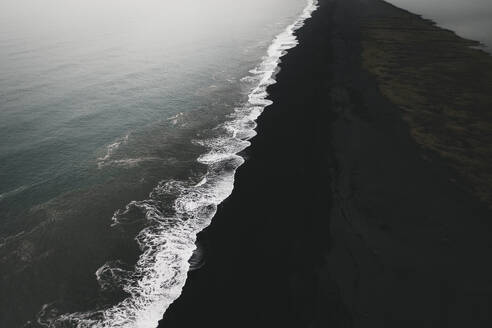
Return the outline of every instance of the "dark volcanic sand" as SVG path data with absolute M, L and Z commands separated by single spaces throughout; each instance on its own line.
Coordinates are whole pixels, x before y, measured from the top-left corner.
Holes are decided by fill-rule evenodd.
M 375 81 L 361 66 L 360 21 L 370 15 L 391 15 L 400 10 L 377 0 L 320 0 L 320 8 L 298 33 L 300 45 L 285 55 L 277 84 L 268 89 L 274 102 L 259 119 L 258 135 L 244 155 L 248 162 L 238 170 L 234 193 L 220 208 L 211 226 L 200 235 L 206 254 L 206 266 L 191 273 L 182 295 L 168 310 L 160 327 L 425 327 L 492 327 L 492 264 L 491 211 L 452 182 L 454 174 L 432 154 L 423 152 L 411 138 L 398 108 L 382 96 Z

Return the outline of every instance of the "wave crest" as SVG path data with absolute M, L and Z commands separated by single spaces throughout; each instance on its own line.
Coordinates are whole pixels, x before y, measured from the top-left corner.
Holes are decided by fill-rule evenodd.
M 227 121 L 216 128 L 217 137 L 193 141 L 208 148 L 208 152 L 199 157 L 197 161 L 208 166 L 207 173 L 198 181 L 178 181 L 174 180 L 162 182 L 151 192 L 147 200 L 130 202 L 124 209 L 117 210 L 112 218 L 114 226 L 144 221 L 146 227 L 135 237 L 142 252 L 133 270 L 126 269 L 120 262 L 109 262 L 97 270 L 96 275 L 102 289 L 111 289 L 118 284 L 128 295 L 121 303 L 106 309 L 85 313 L 62 314 L 47 321 L 42 319 L 42 314 L 48 312 L 44 308 L 40 313 L 40 320 L 48 327 L 72 326 L 80 328 L 91 327 L 152 328 L 156 327 L 171 303 L 179 297 L 186 281 L 190 266 L 189 261 L 196 248 L 197 234 L 209 225 L 217 210 L 217 205 L 223 202 L 233 191 L 235 170 L 244 163 L 244 159 L 237 154 L 250 145 L 249 139 L 255 136 L 256 120 L 261 114 L 265 107 L 273 103 L 267 99 L 267 87 L 275 83 L 274 77 L 277 72 L 281 57 L 290 49 L 299 44 L 294 33 L 317 8 L 317 0 L 309 0 L 303 12 L 296 21 L 275 38 L 261 64 L 250 72 L 251 76 L 245 77 L 241 81 L 252 85 L 247 103 L 229 116 Z M 127 140 L 123 139 L 108 146 L 106 156 L 100 158 L 100 166 L 108 161 L 115 150 Z

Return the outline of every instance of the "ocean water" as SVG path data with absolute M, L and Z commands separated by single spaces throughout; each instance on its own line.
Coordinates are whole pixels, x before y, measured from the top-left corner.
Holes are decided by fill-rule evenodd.
M 196 234 L 211 223 L 217 207 L 232 192 L 235 170 L 245 161 L 237 154 L 249 146 L 249 139 L 255 135 L 255 120 L 268 104 L 266 87 L 273 83 L 282 54 L 297 44 L 294 33 L 316 8 L 316 0 L 255 0 L 240 2 L 222 0 L 184 1 L 132 0 L 5 0 L 0 3 L 0 274 L 0 327 L 155 327 L 167 308 L 180 294 L 190 267 L 189 260 L 195 250 Z
M 470 0 L 466 1 L 456 0 L 388 0 L 388 2 L 417 14 L 423 15 L 426 18 L 434 20 L 440 26 L 454 31 L 459 35 L 468 39 L 479 41 L 484 44 L 484 50 L 492 53 L 492 2 L 489 0 Z

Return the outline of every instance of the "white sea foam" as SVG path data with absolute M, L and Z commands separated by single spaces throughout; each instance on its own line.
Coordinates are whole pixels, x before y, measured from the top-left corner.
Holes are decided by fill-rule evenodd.
M 181 112 L 169 118 L 168 121 L 172 123 L 173 125 L 177 125 L 179 121 L 183 116 L 184 114 Z
M 189 261 L 194 251 L 197 234 L 210 224 L 219 204 L 232 193 L 236 168 L 243 164 L 244 159 L 237 154 L 250 145 L 249 139 L 255 135 L 256 120 L 266 106 L 272 103 L 267 98 L 267 87 L 275 82 L 274 78 L 281 58 L 287 50 L 298 45 L 294 33 L 312 13 L 317 7 L 317 0 L 309 0 L 308 4 L 298 19 L 283 32 L 277 36 L 269 48 L 267 55 L 256 69 L 251 71 L 252 76 L 246 77 L 242 81 L 254 84 L 247 103 L 242 107 L 236 109 L 227 122 L 217 127 L 217 137 L 205 140 L 195 140 L 197 144 L 205 145 L 210 151 L 199 157 L 198 161 L 208 166 L 208 171 L 200 182 L 184 181 L 169 181 L 160 183 L 151 193 L 148 200 L 131 202 L 126 208 L 116 212 L 113 217 L 113 224 L 118 225 L 132 220 L 131 216 L 139 213 L 148 226 L 135 237 L 143 253 L 132 271 L 117 262 L 107 263 L 95 273 L 101 288 L 111 288 L 116 281 L 130 296 L 116 306 L 96 312 L 65 314 L 51 321 L 48 326 L 53 327 L 67 323 L 79 327 L 98 327 L 155 328 L 171 303 L 178 298 L 185 283 L 190 266 Z M 176 195 L 173 207 L 174 213 L 168 217 L 163 210 L 163 199 L 170 195 Z M 108 147 L 108 152 L 103 160 L 107 160 L 118 145 L 119 141 Z
M 115 160 L 107 160 L 99 163 L 98 166 L 100 168 L 107 166 L 111 166 L 128 168 L 132 168 L 137 166 L 144 162 L 157 161 L 163 161 L 163 159 L 158 157 L 141 157 L 139 158 L 127 158 Z
M 107 146 L 106 147 L 106 153 L 104 156 L 97 158 L 97 163 L 99 168 L 101 168 L 106 165 L 107 162 L 121 145 L 127 143 L 129 138 L 129 134 L 128 134 L 123 137 L 116 140 L 112 143 Z

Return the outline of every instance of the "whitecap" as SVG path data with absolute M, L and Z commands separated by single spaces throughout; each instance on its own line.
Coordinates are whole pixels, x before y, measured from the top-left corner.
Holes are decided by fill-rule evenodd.
M 197 181 L 178 181 L 174 180 L 162 182 L 152 191 L 147 200 L 130 202 L 124 209 L 116 211 L 113 217 L 113 225 L 127 224 L 136 221 L 145 222 L 146 226 L 137 236 L 136 240 L 142 252 L 132 272 L 123 269 L 116 263 L 107 263 L 96 272 L 101 288 L 109 288 L 113 285 L 108 280 L 114 279 L 129 296 L 118 304 L 112 307 L 93 312 L 64 314 L 49 323 L 49 328 L 72 324 L 79 328 L 90 327 L 155 328 L 171 303 L 179 297 L 190 269 L 190 259 L 196 248 L 197 234 L 209 225 L 217 210 L 217 206 L 233 192 L 235 170 L 244 163 L 244 159 L 237 154 L 250 145 L 249 139 L 255 135 L 256 120 L 266 106 L 272 103 L 267 97 L 267 87 L 275 82 L 274 78 L 281 58 L 287 50 L 298 45 L 294 33 L 312 13 L 317 7 L 317 0 L 309 0 L 303 12 L 295 22 L 278 35 L 268 49 L 268 55 L 258 67 L 251 71 L 252 76 L 245 77 L 241 81 L 254 84 L 246 104 L 234 111 L 226 122 L 217 127 L 217 137 L 193 141 L 208 148 L 208 152 L 197 159 L 208 167 L 207 173 Z M 172 214 L 167 213 L 164 209 L 171 195 L 173 195 Z M 120 147 L 117 141 L 114 146 L 109 145 L 107 155 L 102 159 L 107 160 L 116 147 Z

